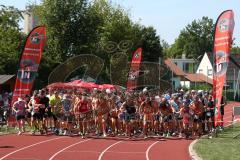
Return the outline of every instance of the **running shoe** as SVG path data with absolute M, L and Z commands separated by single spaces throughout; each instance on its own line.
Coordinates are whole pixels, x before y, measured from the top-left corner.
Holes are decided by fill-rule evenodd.
M 179 138 L 182 138 L 182 133 L 179 133 Z
M 170 136 L 169 132 L 168 134 L 167 132 L 166 138 L 169 138 Z
M 108 136 L 105 134 L 103 134 L 104 139 L 106 137 Z

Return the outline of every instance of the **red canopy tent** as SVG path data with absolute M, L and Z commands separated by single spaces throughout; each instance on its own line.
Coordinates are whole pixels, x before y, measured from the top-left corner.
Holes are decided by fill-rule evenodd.
M 67 84 L 75 86 L 73 85 L 77 85 L 81 83 L 83 81 L 81 80 L 76 80 L 69 82 Z
M 92 82 L 85 82 L 81 80 L 74 80 L 74 81 L 66 83 L 59 82 L 48 85 L 47 88 L 52 89 L 59 89 L 57 88 L 64 89 L 74 89 L 81 88 L 88 89 L 92 89 L 96 88 L 101 90 L 108 89 L 112 90 L 116 90 L 115 86 L 111 84 L 105 84 L 99 85 Z
M 104 90 L 102 89 L 106 89 L 115 90 L 115 86 L 111 84 L 101 84 L 103 85 L 99 85 L 99 89 Z
M 72 86 L 68 85 L 67 83 L 57 82 L 55 83 L 53 83 L 47 86 L 48 89 L 72 89 Z

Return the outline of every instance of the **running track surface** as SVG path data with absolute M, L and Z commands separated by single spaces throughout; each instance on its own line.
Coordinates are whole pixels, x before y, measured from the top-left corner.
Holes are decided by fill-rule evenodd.
M 188 152 L 188 147 L 192 140 L 178 139 L 159 139 L 139 140 L 103 139 L 82 139 L 78 137 L 50 136 L 36 136 L 24 135 L 20 136 L 14 135 L 6 135 L 4 136 L 0 136 L 0 160 L 69 160 L 190 160 Z M 237 105 L 240 106 L 240 103 L 232 102 L 226 106 L 225 111 L 225 125 L 230 124 L 232 112 L 232 107 Z

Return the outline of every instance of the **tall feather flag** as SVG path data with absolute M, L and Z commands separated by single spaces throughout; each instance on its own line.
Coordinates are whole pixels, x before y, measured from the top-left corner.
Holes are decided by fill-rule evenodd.
M 139 75 L 141 62 L 142 60 L 142 48 L 138 48 L 134 53 L 132 58 L 131 65 L 128 75 L 127 88 L 127 90 L 132 90 L 136 88 L 137 88 L 137 82 Z
M 21 54 L 19 64 L 19 68 L 17 71 L 15 86 L 13 94 L 13 96 L 11 104 L 13 104 L 16 100 L 17 102 L 18 97 L 24 97 L 25 95 L 29 95 L 31 92 L 32 87 L 37 74 L 43 51 L 46 40 L 46 28 L 43 26 L 38 26 L 31 31 L 27 37 L 25 44 L 24 49 Z
M 232 43 L 232 37 L 235 23 L 234 22 L 234 14 L 232 10 L 227 10 L 223 12 L 222 12 L 220 16 L 219 16 L 215 26 L 215 33 L 213 51 L 214 61 L 214 65 L 213 86 L 213 96 L 215 100 L 215 126 L 222 125 L 224 124 L 221 120 L 221 116 L 220 109 L 221 105 L 222 95 L 224 84 L 226 80 L 226 74 L 228 66 L 229 61 L 230 51 Z

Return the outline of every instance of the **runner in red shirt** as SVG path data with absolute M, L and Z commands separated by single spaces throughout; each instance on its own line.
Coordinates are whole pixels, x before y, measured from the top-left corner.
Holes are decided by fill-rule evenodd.
M 190 117 L 191 117 L 190 113 L 190 109 L 187 103 L 185 102 L 184 101 L 182 105 L 183 105 L 181 109 L 180 108 L 180 113 L 183 119 L 183 133 L 185 134 L 186 138 L 188 138 L 190 134 L 189 135 L 190 129 Z
M 193 136 L 196 136 L 198 134 L 200 137 L 202 133 L 202 124 L 204 108 L 202 102 L 200 101 L 198 96 L 196 94 L 193 98 L 193 102 L 190 104 L 190 108 L 193 112 Z
M 83 137 L 81 138 L 85 138 L 85 136 L 87 129 L 87 112 L 91 111 L 90 110 L 90 105 L 85 94 L 83 94 L 80 100 L 80 97 L 78 97 L 76 102 L 75 107 L 74 109 L 76 114 L 75 114 L 79 122 L 80 128 L 80 135 Z

